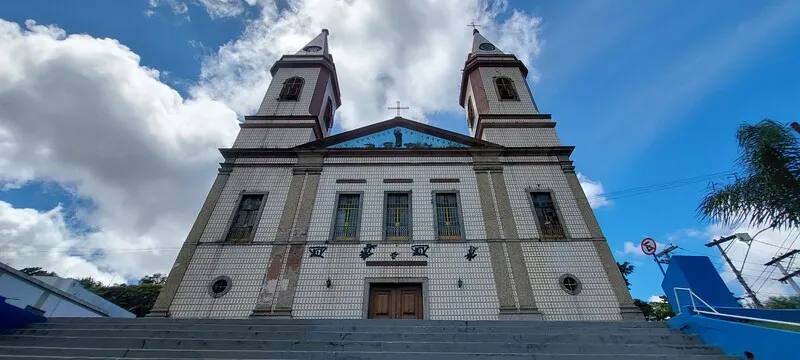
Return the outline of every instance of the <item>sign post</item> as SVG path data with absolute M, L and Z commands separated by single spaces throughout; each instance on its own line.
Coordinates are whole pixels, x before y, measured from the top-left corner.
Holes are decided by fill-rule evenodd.
M 648 237 L 643 239 L 640 245 L 642 252 L 646 255 L 652 255 L 655 261 L 658 265 L 663 275 L 665 275 L 665 271 L 663 268 L 662 263 L 655 254 L 657 249 L 657 244 L 655 240 Z

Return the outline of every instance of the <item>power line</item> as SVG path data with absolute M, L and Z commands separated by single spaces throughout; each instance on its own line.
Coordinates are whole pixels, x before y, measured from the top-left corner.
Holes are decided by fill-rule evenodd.
M 661 191 L 683 186 L 689 185 L 710 180 L 724 176 L 735 174 L 734 170 L 733 171 L 722 172 L 703 175 L 687 178 L 661 183 L 608 192 L 589 197 L 591 199 L 595 199 L 604 198 L 609 200 L 644 194 L 652 192 Z

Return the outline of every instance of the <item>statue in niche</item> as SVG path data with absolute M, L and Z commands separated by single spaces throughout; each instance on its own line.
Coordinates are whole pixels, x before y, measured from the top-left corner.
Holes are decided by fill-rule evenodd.
M 402 133 L 399 129 L 395 129 L 394 133 L 395 139 L 394 147 L 399 148 L 401 148 L 403 144 L 402 141 Z

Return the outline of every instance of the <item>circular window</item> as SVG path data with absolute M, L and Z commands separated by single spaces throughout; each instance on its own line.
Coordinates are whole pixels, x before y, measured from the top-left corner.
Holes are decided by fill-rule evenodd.
M 569 294 L 576 295 L 580 293 L 582 289 L 582 285 L 580 281 L 573 275 L 569 274 L 563 274 L 559 279 L 559 284 L 562 289 Z
M 228 292 L 230 291 L 232 281 L 229 277 L 225 276 L 220 276 L 211 281 L 211 284 L 209 288 L 209 293 L 212 297 L 216 298 L 224 296 Z
M 308 46 L 304 48 L 303 47 L 303 51 L 310 52 L 317 52 L 323 49 L 319 46 L 317 46 L 311 45 L 313 46 Z
M 493 44 L 489 43 L 481 43 L 479 47 L 480 50 L 488 51 L 492 51 L 496 49 L 496 48 Z

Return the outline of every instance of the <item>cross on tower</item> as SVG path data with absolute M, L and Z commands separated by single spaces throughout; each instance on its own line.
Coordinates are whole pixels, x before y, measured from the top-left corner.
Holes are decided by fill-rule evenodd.
M 409 107 L 400 107 L 400 101 L 396 101 L 396 107 L 390 107 L 387 109 L 392 110 L 396 110 L 397 112 L 397 117 L 400 117 L 400 111 L 403 110 L 409 109 Z
M 471 24 L 467 24 L 466 26 L 471 27 L 473 27 L 473 30 L 477 30 L 477 27 L 479 27 L 482 25 L 478 25 L 474 23 L 474 22 L 473 20 Z

